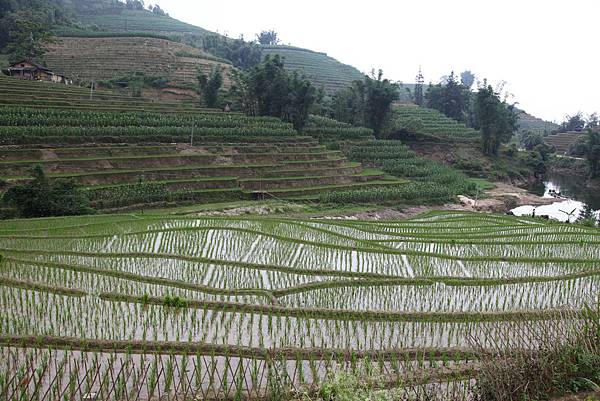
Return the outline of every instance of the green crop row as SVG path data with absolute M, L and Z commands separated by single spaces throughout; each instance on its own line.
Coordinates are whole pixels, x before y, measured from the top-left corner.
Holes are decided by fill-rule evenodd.
M 328 194 L 323 197 L 323 201 L 339 202 L 343 199 L 356 202 L 373 202 L 379 199 L 383 201 L 412 201 L 421 200 L 427 203 L 445 202 L 451 200 L 453 196 L 460 194 L 471 194 L 476 190 L 475 185 L 463 173 L 446 166 L 441 163 L 422 158 L 409 148 L 398 141 L 379 141 L 372 140 L 347 146 L 345 152 L 350 160 L 361 162 L 381 169 L 388 174 L 418 182 L 412 185 L 393 188 L 359 191 L 351 191 L 346 194 Z M 372 196 L 367 193 L 373 191 Z
M 0 144 L 14 144 L 26 142 L 25 138 L 34 137 L 38 138 L 51 137 L 128 137 L 136 138 L 163 137 L 186 137 L 188 142 L 191 135 L 198 137 L 221 137 L 268 136 L 292 136 L 296 133 L 285 126 L 264 127 L 260 128 L 242 125 L 237 127 L 203 127 L 192 129 L 192 127 L 149 127 L 139 126 L 117 127 L 64 127 L 56 126 L 46 127 L 40 126 L 14 127 L 0 126 Z
M 378 188 L 362 189 L 338 192 L 325 193 L 320 196 L 321 201 L 327 203 L 354 203 L 405 202 L 410 203 L 416 200 L 428 200 L 432 203 L 442 203 L 450 200 L 453 196 L 452 190 L 432 183 L 410 183 L 404 185 L 388 188 Z
M 109 188 L 95 189 L 87 190 L 95 208 L 102 209 L 116 208 L 139 204 L 169 203 L 176 202 L 205 201 L 209 200 L 214 201 L 222 200 L 241 199 L 243 195 L 240 189 L 230 190 L 207 190 L 195 191 L 183 190 L 173 191 L 168 189 L 164 183 L 157 183 L 143 182 L 134 184 L 114 186 Z
M 168 126 L 211 127 L 216 128 L 237 127 L 243 124 L 262 128 L 283 127 L 292 131 L 291 125 L 282 123 L 279 119 L 268 117 L 248 117 L 236 114 L 215 113 L 211 114 L 175 115 L 166 115 L 158 113 L 136 112 L 127 112 L 123 113 L 115 112 L 71 111 L 42 109 L 14 108 L 0 108 L 0 126 L 40 126 L 113 127 L 118 126 L 122 127 L 131 126 L 159 127 Z

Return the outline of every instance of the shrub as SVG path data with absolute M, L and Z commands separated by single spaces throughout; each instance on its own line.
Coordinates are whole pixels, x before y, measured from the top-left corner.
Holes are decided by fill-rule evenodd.
M 477 347 L 489 351 L 487 345 L 492 344 L 492 356 L 484 357 L 481 370 L 477 378 L 477 399 L 483 401 L 513 401 L 547 399 L 552 396 L 593 389 L 600 383 L 600 304 L 571 316 L 564 316 L 564 320 L 544 322 L 522 322 L 518 325 L 509 328 L 489 327 L 490 332 L 485 336 L 485 344 L 477 343 Z
M 44 172 L 40 166 L 37 166 L 32 169 L 33 180 L 25 184 L 12 187 L 7 190 L 3 196 L 3 202 L 7 205 L 16 209 L 20 217 L 30 218 L 35 217 L 61 216 L 70 215 L 80 215 L 93 213 L 93 209 L 90 208 L 90 201 L 86 194 L 75 180 L 71 179 L 62 179 L 51 181 L 46 178 Z

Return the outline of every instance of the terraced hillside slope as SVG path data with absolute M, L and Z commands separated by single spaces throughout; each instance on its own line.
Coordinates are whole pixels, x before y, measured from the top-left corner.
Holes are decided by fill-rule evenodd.
M 143 97 L 134 97 L 116 93 L 111 91 L 86 88 L 75 86 L 58 85 L 53 83 L 24 81 L 0 75 L 0 90 L 5 96 L 0 97 L 0 105 L 27 107 L 42 107 L 48 109 L 110 111 L 149 111 L 167 113 L 193 113 L 198 112 L 197 102 L 175 102 Z M 164 89 L 164 96 L 170 95 L 169 89 Z M 211 110 L 203 109 L 204 114 Z
M 559 128 L 557 124 L 547 121 L 541 119 L 529 114 L 522 110 L 517 109 L 518 117 L 518 128 L 520 132 L 526 132 L 526 131 L 543 134 L 541 135 L 547 134 Z
M 12 95 L 0 110 L 0 177 L 11 185 L 27 180 L 31 166 L 41 165 L 50 178 L 74 178 L 87 187 L 97 208 L 110 208 L 170 202 L 201 202 L 266 197 L 297 198 L 316 198 L 322 192 L 401 185 L 407 181 L 389 178 L 382 171 L 362 170 L 360 163 L 349 163 L 341 152 L 328 150 L 313 137 L 298 134 L 291 125 L 269 117 L 247 117 L 241 114 L 206 110 L 178 103 L 158 102 L 112 95 L 105 91 L 95 92 L 93 101 L 87 100 L 88 89 L 3 78 L 0 82 L 0 88 Z M 354 127 L 335 128 L 335 133 L 355 132 Z M 45 109 L 27 108 L 42 103 Z
M 77 81 L 92 81 L 107 80 L 124 75 L 129 72 L 142 72 L 148 75 L 159 76 L 168 80 L 171 85 L 195 84 L 199 70 L 209 74 L 213 68 L 221 68 L 224 73 L 224 88 L 230 87 L 229 72 L 231 65 L 190 46 L 168 40 L 144 37 L 116 37 L 92 38 L 62 37 L 60 42 L 49 46 L 49 51 L 45 57 L 48 65 L 52 69 L 63 73 Z
M 408 103 L 396 103 L 393 107 L 393 118 L 398 126 L 404 127 L 405 134 L 409 135 L 414 139 L 418 139 L 431 141 L 454 142 L 475 142 L 480 137 L 479 132 L 455 120 L 448 117 L 436 110 L 415 105 Z
M 555 147 L 558 154 L 567 154 L 571 146 L 581 137 L 586 134 L 581 132 L 571 131 L 572 132 L 567 132 L 550 135 L 544 138 L 544 141 L 548 144 Z
M 374 135 L 372 129 L 361 127 L 355 127 L 349 124 L 340 122 L 336 120 L 321 116 L 315 115 L 310 115 L 306 125 L 302 131 L 303 134 L 311 136 L 318 139 L 323 143 L 329 143 L 353 140 L 363 140 L 372 139 Z
M 311 82 L 318 88 L 324 88 L 327 94 L 333 95 L 339 90 L 349 86 L 354 80 L 363 80 L 364 76 L 357 68 L 342 63 L 324 53 L 315 52 L 311 50 L 288 46 L 276 45 L 278 46 L 262 46 L 264 55 L 278 55 L 285 58 L 285 66 L 290 69 L 304 73 Z
M 404 181 L 384 179 L 383 172 L 363 172 L 359 164 L 348 163 L 340 151 L 329 151 L 309 137 L 299 136 L 290 125 L 273 118 L 254 118 L 225 113 L 173 115 L 147 113 L 56 111 L 5 108 L 0 110 L 0 143 L 1 177 L 10 184 L 27 179 L 31 167 L 38 164 L 53 178 L 74 178 L 87 187 L 97 208 L 110 208 L 165 202 L 200 202 L 249 198 L 314 196 L 324 191 L 342 190 L 351 188 L 396 185 Z
M 472 400 L 472 382 L 488 349 L 473 348 L 473 339 L 487 346 L 490 336 L 511 333 L 525 321 L 532 332 L 562 337 L 566 326 L 577 323 L 577 311 L 600 290 L 599 272 L 600 238 L 596 230 L 523 218 L 448 212 L 433 213 L 405 221 L 383 222 L 249 218 L 183 217 L 124 215 L 0 221 L 0 348 L 0 399 L 40 399 L 84 399 L 83 394 L 96 393 L 98 398 L 141 400 L 185 397 L 189 399 L 293 399 L 295 394 L 314 394 L 330 372 L 348 372 L 377 384 L 377 389 L 402 387 L 411 394 L 428 388 L 437 400 Z M 505 342 L 515 349 L 537 351 L 539 344 L 515 335 Z
M 204 29 L 178 20 L 167 16 L 158 15 L 149 11 L 144 10 L 113 9 L 100 14 L 85 14 L 79 15 L 77 19 L 83 24 L 97 27 L 100 31 L 107 32 L 145 32 L 159 34 L 175 35 L 188 34 L 201 36 L 214 33 Z

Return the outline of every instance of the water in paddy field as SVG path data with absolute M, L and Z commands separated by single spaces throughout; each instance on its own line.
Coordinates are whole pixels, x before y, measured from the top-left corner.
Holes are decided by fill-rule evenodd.
M 596 215 L 600 215 L 600 191 L 586 187 L 586 179 L 583 177 L 570 175 L 554 174 L 549 176 L 545 182 L 536 186 L 529 188 L 530 191 L 544 197 L 549 198 L 555 197 L 550 193 L 554 191 L 561 194 L 561 198 L 554 203 L 547 205 L 535 207 L 536 216 L 547 215 L 553 218 L 564 222 L 568 221 L 572 222 L 576 220 L 586 204 L 596 211 Z M 517 216 L 529 215 L 533 214 L 534 206 L 527 205 L 511 210 Z

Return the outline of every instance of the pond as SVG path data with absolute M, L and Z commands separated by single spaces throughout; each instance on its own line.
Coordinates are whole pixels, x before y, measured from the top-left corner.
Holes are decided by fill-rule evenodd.
M 572 222 L 576 220 L 586 204 L 596 211 L 600 210 L 600 190 L 593 190 L 586 186 L 586 179 L 580 176 L 560 174 L 553 174 L 548 176 L 544 182 L 529 188 L 530 192 L 549 198 L 556 197 L 557 201 L 549 205 L 535 207 L 530 205 L 521 206 L 511 211 L 517 216 L 532 215 L 534 211 L 537 216 L 546 215 L 550 217 L 564 222 L 568 221 Z

